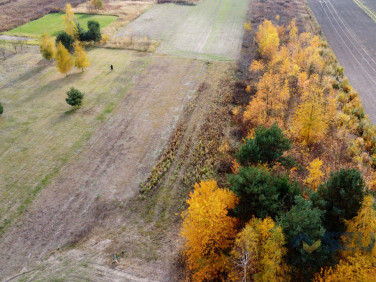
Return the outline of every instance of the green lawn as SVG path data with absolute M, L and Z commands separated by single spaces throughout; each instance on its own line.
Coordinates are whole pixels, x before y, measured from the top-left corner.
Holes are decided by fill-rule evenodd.
M 59 31 L 64 30 L 63 20 L 62 17 L 63 13 L 51 13 L 39 19 L 18 27 L 6 32 L 6 34 L 13 35 L 41 35 L 45 32 L 53 36 L 57 35 Z M 91 20 L 98 21 L 102 29 L 114 21 L 118 17 L 114 16 L 105 15 L 83 14 L 75 14 L 77 20 L 83 28 L 87 29 L 87 22 Z

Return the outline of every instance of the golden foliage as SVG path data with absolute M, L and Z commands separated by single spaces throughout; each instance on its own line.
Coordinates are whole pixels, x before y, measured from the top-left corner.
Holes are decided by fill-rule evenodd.
M 62 74 L 67 74 L 72 67 L 74 63 L 72 58 L 68 51 L 67 50 L 61 42 L 59 42 L 57 47 L 56 58 L 56 62 L 59 72 L 64 73 Z
M 90 64 L 88 60 L 87 55 L 85 51 L 79 42 L 75 42 L 74 47 L 75 52 L 74 53 L 74 64 L 77 68 L 82 69 L 83 72 L 85 67 L 86 68 L 90 66 Z
M 321 182 L 322 178 L 324 175 L 324 174 L 321 169 L 321 167 L 323 163 L 318 157 L 311 162 L 309 167 L 307 167 L 309 174 L 307 178 L 305 180 L 306 185 L 308 186 L 315 191 L 316 191 L 318 186 Z
M 295 131 L 297 137 L 302 141 L 306 142 L 307 145 L 314 143 L 320 142 L 324 137 L 329 124 L 327 118 L 327 108 L 326 101 L 323 95 L 323 90 L 317 82 L 317 76 L 313 75 L 310 80 L 310 83 L 307 90 L 303 93 L 302 102 L 298 107 L 295 113 L 293 120 L 293 124 L 294 126 L 293 131 Z
M 258 31 L 256 35 L 256 41 L 258 44 L 259 50 L 261 55 L 267 58 L 271 59 L 272 57 L 278 50 L 280 42 L 277 29 L 272 23 L 271 21 L 265 19 L 264 21 L 259 27 Z
M 56 55 L 56 52 L 55 43 L 52 37 L 46 33 L 44 32 L 41 39 L 40 46 L 40 51 L 43 57 L 48 60 L 50 61 L 54 59 Z
M 286 253 L 286 248 L 283 247 L 285 240 L 281 227 L 275 227 L 275 222 L 270 218 L 268 217 L 265 219 L 252 218 L 241 232 L 237 235 L 234 246 L 231 252 L 231 257 L 234 265 L 230 274 L 230 278 L 234 281 L 282 281 L 283 278 L 286 278 L 286 268 L 282 259 L 282 258 Z
M 76 40 L 78 37 L 78 31 L 77 27 L 75 23 L 75 18 L 73 9 L 70 3 L 67 3 L 65 7 L 65 15 L 62 16 L 64 21 L 65 27 L 65 32 L 69 35 Z
M 228 216 L 228 209 L 233 209 L 237 201 L 236 195 L 226 189 L 218 188 L 216 181 L 211 180 L 209 181 L 203 181 L 199 184 L 196 183 L 194 191 L 190 193 L 190 197 L 187 201 L 189 206 L 187 210 L 182 213 L 183 223 L 180 235 L 186 239 L 185 248 L 185 254 L 187 257 L 189 267 L 193 272 L 193 281 L 211 280 L 217 278 L 227 270 L 227 259 L 223 251 L 232 245 L 236 232 L 235 227 L 236 223 L 236 219 Z
M 252 29 L 251 24 L 249 22 L 245 22 L 244 25 L 244 29 L 247 31 L 251 31 Z

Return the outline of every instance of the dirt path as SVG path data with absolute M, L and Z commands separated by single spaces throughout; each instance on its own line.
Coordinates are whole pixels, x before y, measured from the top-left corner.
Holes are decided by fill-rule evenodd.
M 140 77 L 134 88 L 123 100 L 110 120 L 97 130 L 79 158 L 67 164 L 62 170 L 58 178 L 48 187 L 44 189 L 32 204 L 23 218 L 4 235 L 0 243 L 0 272 L 3 278 L 18 272 L 29 263 L 41 260 L 58 247 L 75 243 L 88 233 L 101 219 L 105 212 L 117 208 L 120 202 L 125 202 L 137 193 L 139 183 L 144 179 L 161 152 L 166 145 L 184 106 L 196 90 L 206 67 L 205 63 L 200 61 L 156 56 L 144 75 Z
M 307 0 L 321 26 L 325 36 L 330 46 L 334 52 L 340 63 L 345 69 L 345 73 L 353 87 L 358 91 L 362 101 L 363 107 L 373 123 L 376 123 L 376 35 L 376 23 L 370 18 L 351 0 L 342 0 L 338 1 L 330 0 Z

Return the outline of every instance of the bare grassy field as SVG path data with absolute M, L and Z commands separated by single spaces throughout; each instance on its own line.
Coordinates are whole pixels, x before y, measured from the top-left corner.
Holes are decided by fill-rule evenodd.
M 155 6 L 121 30 L 118 34 L 119 37 L 128 37 L 132 36 L 139 37 L 148 37 L 154 39 L 161 40 L 162 44 L 157 51 L 159 53 L 206 59 L 235 60 L 241 47 L 241 42 L 243 34 L 243 26 L 247 9 L 248 0 L 240 0 L 236 1 L 228 0 L 221 1 L 209 0 L 199 2 L 197 5 L 162 4 Z
M 69 158 L 77 154 L 77 150 L 90 136 L 96 126 L 116 105 L 133 83 L 134 78 L 143 70 L 150 60 L 149 56 L 144 54 L 136 55 L 131 52 L 103 49 L 96 49 L 88 52 L 91 65 L 87 71 L 83 72 L 76 70 L 67 77 L 57 72 L 56 67 L 52 66 L 47 61 L 41 60 L 38 48 L 29 48 L 27 52 L 17 54 L 1 63 L 0 74 L 0 83 L 1 101 L 4 106 L 4 113 L 0 119 L 0 226 L 3 228 L 19 214 L 23 211 L 26 205 L 31 202 L 40 189 L 48 184 L 50 179 Z M 75 112 L 65 101 L 66 91 L 73 86 L 86 92 L 84 106 Z M 109 67 L 111 63 L 115 66 L 116 72 L 110 72 Z

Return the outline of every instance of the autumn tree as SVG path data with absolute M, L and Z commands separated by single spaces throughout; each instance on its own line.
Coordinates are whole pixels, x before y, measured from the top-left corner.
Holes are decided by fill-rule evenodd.
M 83 72 L 85 67 L 86 69 L 90 64 L 88 60 L 87 55 L 85 51 L 78 41 L 74 45 L 74 51 L 75 49 L 74 58 L 74 64 L 76 68 L 82 69 Z
M 71 5 L 72 4 L 67 3 L 65 7 L 65 13 L 63 16 L 63 18 L 65 26 L 65 32 L 74 39 L 77 39 L 78 37 L 78 31 L 77 27 L 75 23 L 75 17 L 73 9 Z
M 372 195 L 365 196 L 361 207 L 357 215 L 349 221 L 346 221 L 347 227 L 347 236 L 343 236 L 344 251 L 340 254 L 342 258 L 338 264 L 334 267 L 325 268 L 315 275 L 315 281 L 376 281 L 376 270 L 375 266 L 376 258 L 375 235 L 376 225 L 376 211 L 374 207 L 374 199 Z
M 231 280 L 236 281 L 283 281 L 286 277 L 286 267 L 283 261 L 283 257 L 286 252 L 284 236 L 281 227 L 275 225 L 274 221 L 270 218 L 260 219 L 253 217 L 246 225 L 242 231 L 237 235 L 234 246 L 231 252 L 231 260 L 233 264 L 233 268 L 230 273 Z
M 193 273 L 193 281 L 199 281 L 210 280 L 223 278 L 227 270 L 227 260 L 224 251 L 232 245 L 236 232 L 235 228 L 236 220 L 228 215 L 228 210 L 234 208 L 237 201 L 236 197 L 230 190 L 218 188 L 216 181 L 211 180 L 209 181 L 203 181 L 199 184 L 196 183 L 194 191 L 190 193 L 190 197 L 187 201 L 188 205 L 188 209 L 182 213 L 183 223 L 180 234 L 186 241 L 184 249 L 187 257 L 188 265 Z
M 321 180 L 324 175 L 324 174 L 321 169 L 321 167 L 323 164 L 323 163 L 318 157 L 311 162 L 309 167 L 307 167 L 309 174 L 305 180 L 305 184 L 315 191 L 316 191 L 318 186 L 321 182 Z
M 43 57 L 48 60 L 51 61 L 55 58 L 56 54 L 56 50 L 54 42 L 51 36 L 50 37 L 47 33 L 43 33 L 40 44 L 40 51 Z
M 265 19 L 264 21 L 259 27 L 258 31 L 256 35 L 256 41 L 258 45 L 260 54 L 265 57 L 269 59 L 273 58 L 272 57 L 277 51 L 279 47 L 280 42 L 277 29 L 272 23 L 271 21 Z
M 56 58 L 56 62 L 59 72 L 60 72 L 67 75 L 67 74 L 72 67 L 74 63 L 73 59 L 67 50 L 60 41 L 57 46 Z
M 355 248 L 356 252 L 368 258 L 371 262 L 376 263 L 376 248 L 375 244 L 376 238 L 376 211 L 374 205 L 374 199 L 372 195 L 365 196 L 361 207 L 357 215 L 350 220 L 346 221 L 347 229 L 346 231 L 356 235 L 352 237 L 350 242 L 346 242 L 349 248 Z
M 325 136 L 325 134 L 328 127 L 327 108 L 326 101 L 324 97 L 323 90 L 317 82 L 317 76 L 310 79 L 312 81 L 308 87 L 307 91 L 304 92 L 301 103 L 298 107 L 294 115 L 293 122 L 293 130 L 298 138 L 306 144 L 319 143 Z
M 317 282 L 338 281 L 376 281 L 376 269 L 372 263 L 367 258 L 363 256 L 356 255 L 346 259 L 342 259 L 335 267 L 323 268 L 320 272 L 316 274 L 313 281 Z
M 99 10 L 103 9 L 103 1 L 101 0 L 91 0 L 90 2 L 91 8 L 95 10 Z
M 262 76 L 257 84 L 257 92 L 247 107 L 244 113 L 244 119 L 254 124 L 271 124 L 275 121 L 283 122 L 284 114 L 287 107 L 287 103 L 290 96 L 287 80 L 277 73 L 267 72 Z

